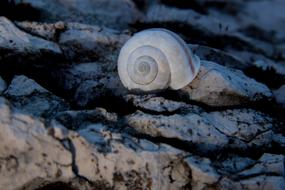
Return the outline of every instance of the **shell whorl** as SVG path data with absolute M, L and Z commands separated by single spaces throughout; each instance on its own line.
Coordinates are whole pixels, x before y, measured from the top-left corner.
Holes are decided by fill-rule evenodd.
M 118 61 L 118 72 L 123 85 L 130 90 L 154 91 L 164 89 L 169 87 L 172 89 L 178 89 L 182 88 L 192 81 L 198 72 L 200 61 L 198 57 L 194 56 L 183 40 L 179 36 L 172 32 L 165 29 L 150 29 L 137 33 L 128 40 L 121 50 Z

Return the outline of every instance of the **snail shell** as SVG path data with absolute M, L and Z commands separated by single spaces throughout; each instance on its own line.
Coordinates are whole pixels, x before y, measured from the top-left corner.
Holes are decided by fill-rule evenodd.
M 187 46 L 185 42 L 177 35 L 169 30 L 156 28 L 158 29 L 149 29 L 137 33 L 125 43 L 120 52 L 118 60 L 118 70 L 119 76 L 124 86 L 130 90 L 155 91 L 168 88 L 176 90 L 184 87 L 192 81 L 197 74 L 200 67 L 200 61 L 199 57 L 195 56 Z

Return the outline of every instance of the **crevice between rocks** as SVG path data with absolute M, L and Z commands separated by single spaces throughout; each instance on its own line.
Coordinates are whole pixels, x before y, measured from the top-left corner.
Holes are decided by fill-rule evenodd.
M 72 170 L 76 177 L 80 178 L 78 179 L 83 179 L 85 181 L 89 182 L 90 184 L 92 183 L 89 179 L 84 176 L 80 175 L 79 172 L 78 167 L 76 163 L 76 151 L 75 147 L 73 143 L 70 139 L 66 139 L 64 140 L 68 146 L 67 150 L 69 150 L 72 156 Z

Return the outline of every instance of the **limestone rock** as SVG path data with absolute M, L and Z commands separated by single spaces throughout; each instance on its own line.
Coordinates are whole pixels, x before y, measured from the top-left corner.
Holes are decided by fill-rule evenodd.
M 213 151 L 220 149 L 228 144 L 228 137 L 218 131 L 211 123 L 208 119 L 197 114 L 190 113 L 186 115 L 180 115 L 176 114 L 168 116 L 158 115 L 152 115 L 137 111 L 137 112 L 127 117 L 127 124 L 131 127 L 135 129 L 138 133 L 143 134 L 149 135 L 153 137 L 162 137 L 171 139 L 175 139 L 179 140 L 185 144 L 184 147 L 193 147 L 197 149 L 196 151 L 205 152 Z
M 241 69 L 247 68 L 249 66 L 246 62 L 235 56 L 229 53 L 222 51 L 218 49 L 213 48 L 206 46 L 200 45 L 194 44 L 196 45 L 190 44 L 189 43 L 189 47 L 192 49 L 193 53 L 200 57 L 200 59 L 205 60 L 211 61 L 225 66 L 230 68 Z
M 52 42 L 31 35 L 24 32 L 20 30 L 10 21 L 4 17 L 0 17 L 0 50 L 1 56 L 0 58 L 1 64 L 13 62 L 13 61 L 18 62 L 22 64 L 24 63 L 28 64 L 39 65 L 52 64 L 52 61 L 58 60 L 62 58 L 62 53 L 58 45 Z
M 207 113 L 207 112 L 187 112 L 183 114 L 163 115 L 152 115 L 144 113 L 140 111 L 126 117 L 127 124 L 139 134 L 148 135 L 152 137 L 172 139 L 178 140 L 183 144 L 184 148 L 194 149 L 202 154 L 216 150 L 227 149 L 237 149 L 244 150 L 249 148 L 264 147 L 270 147 L 273 140 L 273 122 L 271 118 L 263 113 L 248 109 L 237 109 L 235 110 L 219 111 Z
M 111 65 L 106 64 L 104 65 L 99 62 L 92 62 L 90 63 L 83 63 L 76 65 L 71 66 L 71 67 L 55 71 L 52 76 L 57 82 L 58 87 L 64 90 L 69 93 L 71 98 L 75 103 L 77 105 L 81 107 L 87 106 L 91 104 L 98 103 L 102 102 L 104 98 L 109 97 L 120 96 L 127 93 L 127 90 L 123 86 L 119 79 L 119 77 L 114 70 L 115 68 Z
M 76 133 L 70 131 L 65 135 L 55 135 L 63 140 L 67 138 L 71 148 L 76 156 L 74 160 L 77 167 L 78 174 L 93 182 L 95 188 L 104 189 L 113 188 L 117 189 L 124 188 L 122 189 L 140 188 L 161 189 L 168 188 L 179 189 L 186 185 L 189 181 L 188 177 L 189 173 L 189 168 L 184 168 L 184 162 L 182 158 L 186 155 L 184 152 L 173 148 L 167 145 L 163 144 L 156 145 L 149 141 L 136 139 L 126 134 L 123 135 L 120 133 L 113 131 L 107 126 L 101 123 L 96 123 L 87 125 Z M 174 181 L 166 177 L 173 175 Z M 53 129 L 58 126 L 55 121 Z
M 2 96 L 0 99 L 0 126 L 1 130 L 0 137 L 1 141 L 0 150 L 0 164 L 1 172 L 0 189 L 12 190 L 25 188 L 28 189 L 35 189 L 43 184 L 58 181 L 66 181 L 70 180 L 75 176 L 72 170 L 72 158 L 71 154 L 61 143 L 50 136 L 45 128 L 43 122 L 28 115 L 12 111 L 10 108 L 9 104 Z
M 16 22 L 16 25 L 20 28 L 36 36 L 41 36 L 39 37 L 44 38 L 51 41 L 57 41 L 59 36 L 61 32 L 65 31 L 66 27 L 65 23 L 60 21 L 55 23 L 42 23 L 36 22 L 24 21 L 22 22 Z
M 12 21 L 0 16 L 0 74 L 5 81 L 0 78 L 0 189 L 17 190 L 76 189 L 80 190 L 109 189 L 159 189 L 229 190 L 285 189 L 284 151 L 285 145 L 283 109 L 283 86 L 285 82 L 285 54 L 284 15 L 285 3 L 281 0 L 259 1 L 240 1 L 202 0 L 198 1 L 148 0 L 0 0 L 0 12 Z M 117 71 L 117 61 L 119 51 L 125 42 L 135 33 L 144 28 L 164 27 L 175 32 L 185 40 L 189 48 L 203 60 L 199 74 L 189 85 L 179 90 L 166 90 L 148 95 L 130 92 L 121 84 Z
M 129 37 L 128 35 L 120 33 L 119 31 L 103 27 L 87 25 L 76 23 L 69 23 L 66 25 L 66 29 L 59 37 L 59 43 L 63 50 L 66 57 L 73 62 L 89 62 L 99 60 L 109 60 L 116 62 L 119 50 Z
M 35 82 L 34 80 L 30 79 L 23 75 L 18 75 L 20 76 L 15 76 L 11 83 L 5 92 L 5 96 L 9 98 L 14 106 L 18 109 L 37 116 L 49 117 L 53 116 L 56 112 L 65 110 L 69 107 L 65 101 L 58 97 L 54 95 L 50 92 Z
M 94 123 L 99 122 L 103 124 L 110 123 L 114 124 L 118 122 L 118 118 L 117 114 L 107 112 L 105 109 L 101 108 L 97 108 L 94 110 L 86 110 L 74 111 L 70 110 L 68 111 L 60 112 L 56 115 L 55 119 L 59 122 L 64 126 L 68 127 L 70 129 L 76 130 L 78 129 L 83 128 L 87 125 L 89 125 Z
M 5 99 L 0 98 L 0 111 L 1 133 L 0 138 L 2 143 L 0 147 L 1 151 L 1 178 L 0 187 L 9 190 L 24 188 L 29 189 L 35 189 L 42 186 L 60 181 L 67 183 L 75 178 L 84 178 L 93 182 L 89 189 L 96 188 L 102 189 L 111 188 L 140 188 L 163 189 L 167 188 L 178 189 L 186 185 L 188 182 L 189 169 L 183 167 L 183 163 L 182 158 L 186 155 L 183 152 L 166 145 L 157 146 L 151 142 L 139 141 L 127 136 L 123 137 L 118 133 L 112 133 L 102 125 L 94 125 L 78 131 L 82 136 L 75 132 L 70 131 L 62 132 L 66 135 L 58 135 L 59 131 L 64 130 L 58 123 L 52 122 L 50 128 L 46 129 L 44 124 L 40 121 L 24 114 L 12 111 Z M 109 145 L 109 151 L 100 152 L 100 143 L 107 142 Z M 147 145 L 155 148 L 155 151 L 141 149 Z M 166 178 L 170 175 L 173 175 L 174 181 Z M 174 166 L 180 168 L 179 173 Z M 92 136 L 97 129 L 97 135 Z M 97 137 L 97 141 L 91 140 Z M 11 184 L 11 178 L 15 180 Z
M 239 31 L 241 23 L 235 19 L 228 19 L 229 15 L 224 15 L 221 17 L 214 15 L 209 15 L 201 14 L 191 9 L 180 9 L 162 5 L 157 5 L 155 4 L 148 9 L 147 16 L 142 22 L 147 25 L 159 25 L 166 26 L 175 30 L 179 29 L 181 23 L 183 23 L 185 33 L 191 32 L 192 37 L 188 38 L 191 43 L 197 43 L 215 47 L 225 47 L 225 49 L 234 47 L 235 49 L 239 49 L 241 46 L 246 50 L 258 53 L 262 53 L 270 57 L 274 55 L 274 46 L 270 43 L 263 41 L 259 39 L 250 37 L 245 35 Z M 169 14 L 165 14 L 166 11 Z M 181 33 L 184 33 L 183 29 Z
M 272 134 L 263 139 L 259 143 L 258 136 L 263 134 L 272 133 L 271 129 L 273 128 L 273 123 L 272 118 L 265 114 L 249 109 L 235 109 L 233 110 L 229 110 L 218 112 L 219 111 L 208 113 L 209 114 L 202 114 L 207 117 L 211 120 L 211 123 L 215 125 L 218 130 L 222 132 L 228 136 L 235 137 L 239 139 L 248 143 L 248 145 L 254 144 L 261 146 L 265 145 L 269 145 L 272 140 Z
M 277 155 L 265 153 L 258 161 L 253 167 L 246 169 L 241 172 L 237 174 L 240 178 L 244 178 L 247 176 L 254 176 L 259 174 L 263 174 L 284 176 L 285 172 L 285 159 L 283 155 Z
M 225 159 L 226 160 L 218 161 L 215 163 L 218 168 L 220 168 L 217 170 L 221 173 L 230 174 L 234 174 L 238 172 L 240 172 L 252 166 L 256 163 L 255 160 L 252 159 L 247 157 L 243 157 L 235 155 L 230 155 L 230 156 Z
M 131 103 L 136 107 L 139 109 L 144 110 L 158 112 L 168 112 L 172 113 L 180 110 L 188 106 L 183 102 L 179 102 L 165 99 L 161 97 L 156 97 L 152 95 L 142 95 L 144 96 L 136 95 L 128 95 L 125 97 L 126 101 L 127 101 Z
M 244 75 L 241 71 L 228 69 L 224 67 L 213 62 L 202 61 L 202 65 L 200 71 L 195 79 L 187 86 L 180 90 L 181 94 L 185 94 L 192 100 L 206 104 L 212 106 L 226 106 L 241 105 L 246 103 L 259 101 L 265 99 L 267 100 L 272 98 L 272 92 L 263 84 L 259 83 L 252 79 Z
M 211 186 L 219 181 L 220 175 L 216 172 L 215 168 L 211 166 L 211 162 L 209 159 L 196 157 L 195 156 L 191 156 L 185 159 L 185 160 L 191 169 L 191 180 L 192 178 L 191 187 L 194 189 L 209 189 L 210 187 Z

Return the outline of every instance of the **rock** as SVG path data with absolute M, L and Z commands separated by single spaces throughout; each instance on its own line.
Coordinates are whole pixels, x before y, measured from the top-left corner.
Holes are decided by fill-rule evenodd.
M 219 181 L 218 188 L 221 189 L 232 189 L 230 188 L 239 189 L 247 189 L 251 190 L 264 189 L 275 189 L 280 190 L 285 187 L 284 170 L 284 155 L 277 155 L 265 153 L 258 161 L 249 165 L 243 170 L 235 174 L 229 175 L 229 179 L 224 177 Z
M 29 66 L 31 65 L 39 67 L 40 66 L 45 66 L 57 63 L 57 61 L 62 60 L 62 53 L 58 45 L 52 42 L 31 35 L 24 32 L 20 30 L 10 21 L 4 17 L 0 17 L 0 37 L 1 39 L 0 44 L 0 48 L 1 58 L 0 56 L 1 65 L 7 63 L 7 66 L 11 66 L 10 64 L 15 62 L 18 64 L 26 64 Z
M 64 53 L 67 58 L 68 59 L 73 62 L 90 62 L 100 60 L 106 62 L 111 62 L 116 63 L 119 51 L 119 50 L 129 37 L 129 35 L 123 34 L 116 30 L 106 28 L 106 27 L 93 26 L 75 23 L 68 23 L 66 26 L 66 30 L 59 35 L 58 42 L 63 50 Z
M 0 5 L 0 12 L 14 22 L 0 16 L 0 74 L 5 80 L 0 77 L 0 189 L 15 190 L 80 189 L 84 190 L 105 189 L 191 189 L 195 190 L 216 189 L 226 190 L 285 189 L 284 149 L 285 145 L 283 110 L 283 87 L 285 83 L 284 24 L 284 15 L 282 11 L 285 5 L 282 0 L 260 1 L 239 1 L 203 0 L 197 1 L 151 0 L 115 0 L 111 1 L 99 0 L 1 0 Z M 167 28 L 175 32 L 187 42 L 189 48 L 203 60 L 199 74 L 189 85 L 179 90 L 165 90 L 157 93 L 147 94 L 132 93 L 122 86 L 117 71 L 117 61 L 120 48 L 134 33 L 144 29 L 155 27 Z M 7 89 L 5 82 L 10 83 Z
M 212 61 L 230 68 L 239 69 L 244 69 L 250 66 L 250 64 L 248 64 L 235 56 L 232 55 L 232 54 L 222 51 L 221 50 L 209 47 L 206 46 L 189 44 L 189 47 L 192 49 L 193 53 L 197 55 L 200 59 L 205 60 Z
M 214 151 L 220 149 L 228 144 L 228 137 L 221 133 L 214 127 L 208 119 L 197 114 L 190 113 L 186 115 L 180 115 L 176 114 L 168 116 L 158 115 L 151 115 L 138 111 L 131 115 L 126 117 L 127 123 L 130 127 L 134 129 L 137 133 L 152 136 L 152 137 L 174 139 L 184 144 L 184 148 L 191 147 L 195 148 L 196 152 L 200 152 L 202 153 Z
M 258 190 L 263 188 L 264 189 L 280 190 L 284 189 L 285 185 L 285 182 L 284 177 L 269 176 L 263 175 L 259 175 L 261 176 L 254 177 L 249 179 L 241 180 L 240 183 L 243 188 L 251 190 Z
M 3 91 L 7 88 L 6 82 L 1 78 L 1 75 L 0 77 L 0 95 L 1 95 Z
M 42 23 L 36 22 L 24 21 L 22 22 L 16 22 L 16 25 L 23 30 L 26 31 L 31 34 L 36 36 L 40 36 L 40 37 L 50 41 L 58 41 L 58 40 L 60 33 L 65 31 L 66 30 L 66 26 L 64 22 L 60 21 L 55 23 Z
M 229 69 L 226 68 L 213 62 L 206 61 L 202 61 L 202 65 L 200 71 L 195 79 L 188 85 L 179 91 L 183 96 L 185 95 L 189 97 L 189 99 L 206 104 L 212 106 L 229 106 L 246 104 L 246 103 L 272 99 L 272 92 L 263 84 L 257 82 L 253 79 L 246 77 L 241 71 Z
M 245 5 L 242 13 L 239 14 L 239 18 L 243 20 L 241 21 L 245 23 L 248 25 L 252 25 L 262 29 L 263 30 L 272 35 L 276 38 L 277 41 L 284 40 L 285 38 L 285 27 L 284 23 L 285 17 L 283 13 L 282 12 L 285 5 L 284 1 L 280 0 L 274 0 L 270 2 L 264 1 L 251 2 L 251 1 L 245 3 Z M 267 9 L 268 6 L 270 6 L 270 10 Z M 263 12 L 259 10 L 261 10 L 266 10 Z
M 265 153 L 262 156 L 253 167 L 246 169 L 241 172 L 238 173 L 238 178 L 245 178 L 249 176 L 256 176 L 261 174 L 264 175 L 269 174 L 267 175 L 284 176 L 285 172 L 285 163 L 284 165 L 285 160 L 284 155 L 277 155 Z
M 211 161 L 209 159 L 196 157 L 195 156 L 189 157 L 184 159 L 189 166 L 191 170 L 191 176 L 190 178 L 192 179 L 191 186 L 194 189 L 207 189 L 211 188 L 212 185 L 217 183 L 219 180 L 220 176 L 216 171 L 211 165 Z
M 251 52 L 247 51 L 232 50 L 228 50 L 229 53 L 238 57 L 244 62 L 247 63 L 248 67 L 256 67 L 264 71 L 271 70 L 273 70 L 278 74 L 285 76 L 285 67 L 281 62 L 274 60 L 270 59 L 267 57 L 261 54 Z
M 113 65 L 106 64 L 102 64 L 99 62 L 93 62 L 89 63 L 83 63 L 76 65 L 71 66 L 71 67 L 55 71 L 52 77 L 57 82 L 56 84 L 60 89 L 64 89 L 65 92 L 68 92 L 71 99 L 78 106 L 82 107 L 94 104 L 100 106 L 100 102 L 103 103 L 108 97 L 108 101 L 112 101 L 112 97 L 117 96 L 115 97 L 121 96 L 127 93 L 126 89 L 122 85 Z
M 226 21 L 225 21 L 223 25 L 228 26 L 227 30 L 226 28 L 221 28 L 219 20 L 209 17 L 211 16 L 203 15 L 191 9 L 180 9 L 162 5 L 158 5 L 156 4 L 152 6 L 148 9 L 148 10 L 146 18 L 143 22 L 150 23 L 157 23 L 174 22 L 178 22 L 186 24 L 184 25 L 194 26 L 195 30 L 203 31 L 203 35 L 209 33 L 216 35 L 214 34 L 223 34 L 231 32 L 237 26 L 234 26 L 232 22 L 230 23 Z M 162 14 L 166 12 L 170 13 L 168 14 Z
M 273 93 L 278 104 L 280 104 L 284 109 L 285 107 L 285 85 L 282 85 L 280 88 L 274 91 L 273 92 Z
M 224 173 L 225 171 L 225 175 L 229 174 L 233 174 L 239 172 L 248 168 L 254 165 L 255 164 L 255 160 L 251 159 L 247 157 L 243 157 L 235 155 L 231 155 L 233 156 L 230 156 L 224 160 L 222 161 L 217 161 L 216 164 L 220 169 L 218 170 L 220 173 Z
M 35 189 L 44 184 L 59 181 L 66 182 L 73 179 L 75 175 L 72 171 L 72 155 L 61 143 L 53 138 L 48 134 L 42 121 L 28 115 L 12 111 L 8 103 L 4 98 L 0 97 L 0 131 L 1 129 L 0 138 L 1 142 L 0 149 L 0 167 L 1 172 L 0 189 L 12 190 L 25 188 L 28 189 Z
M 109 124 L 111 123 L 115 125 L 116 122 L 118 122 L 118 118 L 117 114 L 107 112 L 105 109 L 101 108 L 97 108 L 94 110 L 87 110 L 73 111 L 69 110 L 69 111 L 60 112 L 56 115 L 55 119 L 63 125 L 70 129 L 76 130 L 82 128 L 86 127 L 86 125 L 89 125 L 93 123 L 99 122 L 103 124 Z
M 32 114 L 36 116 L 51 117 L 57 112 L 62 111 L 68 109 L 67 103 L 63 100 L 42 87 L 33 80 L 26 77 L 27 76 L 19 75 L 20 76 L 15 76 L 11 83 L 5 92 L 5 96 L 9 98 L 14 106 L 18 109 L 26 112 L 27 113 Z
M 125 97 L 126 101 L 131 103 L 137 108 L 141 110 L 152 111 L 160 113 L 162 112 L 166 113 L 169 112 L 171 113 L 176 112 L 182 109 L 187 107 L 186 103 L 174 101 L 165 99 L 161 97 L 156 97 L 152 95 L 145 95 L 141 96 L 137 95 L 128 95 Z
M 209 113 L 204 113 L 203 116 L 208 118 L 211 122 L 210 123 L 214 125 L 219 131 L 228 136 L 237 138 L 247 143 L 248 146 L 256 146 L 260 147 L 265 146 L 270 146 L 273 137 L 272 130 L 274 122 L 271 117 L 261 112 L 255 111 L 251 109 L 236 109 L 232 110 L 221 111 L 221 112 L 217 111 Z M 263 134 L 267 134 L 267 138 L 263 138 L 259 139 L 259 136 L 265 135 Z M 231 145 L 234 146 L 238 146 L 242 144 Z
M 156 189 L 169 187 L 173 189 L 180 189 L 188 183 L 189 170 L 183 167 L 183 161 L 184 153 L 169 146 L 161 144 L 160 146 L 153 145 L 151 146 L 156 147 L 155 151 L 143 150 L 140 146 L 145 146 L 146 140 L 141 142 L 126 136 L 124 138 L 119 134 L 111 133 L 106 130 L 101 130 L 99 126 L 90 127 L 80 131 L 83 137 L 76 132 L 68 131 L 62 136 L 55 135 L 55 130 L 60 130 L 58 124 L 52 122 L 52 126 L 47 130 L 44 124 L 40 121 L 27 115 L 12 111 L 5 99 L 0 98 L 0 122 L 1 131 L 0 138 L 2 143 L 0 147 L 1 151 L 1 176 L 0 187 L 9 190 L 19 189 L 24 187 L 28 189 L 36 189 L 48 184 L 52 187 L 55 182 L 60 182 L 67 183 L 75 178 L 88 179 L 92 184 L 89 189 L 124 188 L 138 188 L 147 187 L 152 189 Z M 94 127 L 99 129 L 98 135 L 101 135 L 101 141 L 92 141 L 84 134 L 93 134 Z M 98 150 L 102 141 L 107 140 L 111 149 L 102 153 Z M 168 175 L 174 175 L 175 182 L 168 179 Z M 181 168 L 180 173 L 176 171 L 175 167 Z M 16 181 L 10 184 L 12 178 Z M 149 142 L 149 146 L 153 143 Z
M 265 54 L 266 56 L 270 57 L 274 56 L 274 47 L 271 43 L 247 36 L 239 31 L 241 23 L 235 19 L 227 19 L 228 15 L 225 15 L 220 18 L 215 15 L 209 15 L 201 14 L 190 9 L 179 9 L 161 5 L 155 5 L 149 7 L 146 18 L 142 22 L 142 24 L 153 26 L 154 25 L 169 28 L 182 33 L 189 37 L 186 40 L 190 43 L 207 45 L 208 46 L 225 49 L 241 49 L 248 51 Z M 169 14 L 165 14 L 166 11 Z
M 263 113 L 248 109 L 234 109 L 236 110 L 218 111 L 209 113 L 205 112 L 196 113 L 190 112 L 181 114 L 165 115 L 154 115 L 148 114 L 138 111 L 133 114 L 126 117 L 127 125 L 133 129 L 140 135 L 148 135 L 155 138 L 163 138 L 175 140 L 172 146 L 179 146 L 178 141 L 184 149 L 189 150 L 195 149 L 196 153 L 200 153 L 202 155 L 209 152 L 226 149 L 237 149 L 244 150 L 250 148 L 270 148 L 272 143 L 274 134 L 272 130 L 273 126 L 273 122 L 271 118 Z
M 49 0 L 48 2 L 44 0 L 15 0 L 16 5 L 27 4 L 34 8 L 39 10 L 41 14 L 40 20 L 46 22 L 55 22 L 59 20 L 69 22 L 79 22 L 87 24 L 96 24 L 103 25 L 107 26 L 111 28 L 126 28 L 130 24 L 135 22 L 142 17 L 141 13 L 137 10 L 135 4 L 130 0 L 115 0 L 110 2 L 102 0 L 83 0 L 63 1 L 59 2 L 56 0 Z
M 111 136 L 105 133 L 104 137 L 108 141 L 112 151 L 108 151 L 103 154 L 99 154 L 94 146 L 88 145 L 84 139 L 77 137 L 70 137 L 76 151 L 77 156 L 75 161 L 78 167 L 78 173 L 82 176 L 84 176 L 90 180 L 94 181 L 98 184 L 104 184 L 103 189 L 110 188 L 118 188 L 128 189 L 133 188 L 137 189 L 141 188 L 160 189 L 168 188 L 175 189 L 179 189 L 186 185 L 188 181 L 189 170 L 186 168 L 175 176 L 177 179 L 173 182 L 167 177 L 172 174 L 174 168 L 173 166 L 179 167 L 182 163 L 178 160 L 182 158 L 184 154 L 167 146 L 163 145 L 155 151 L 145 151 L 140 148 L 138 144 L 132 143 L 131 139 L 126 138 L 123 142 L 127 144 L 123 146 L 120 142 L 120 136 L 116 135 L 114 136 L 116 140 L 109 139 L 115 134 L 113 132 Z M 98 171 L 95 174 L 94 171 Z

